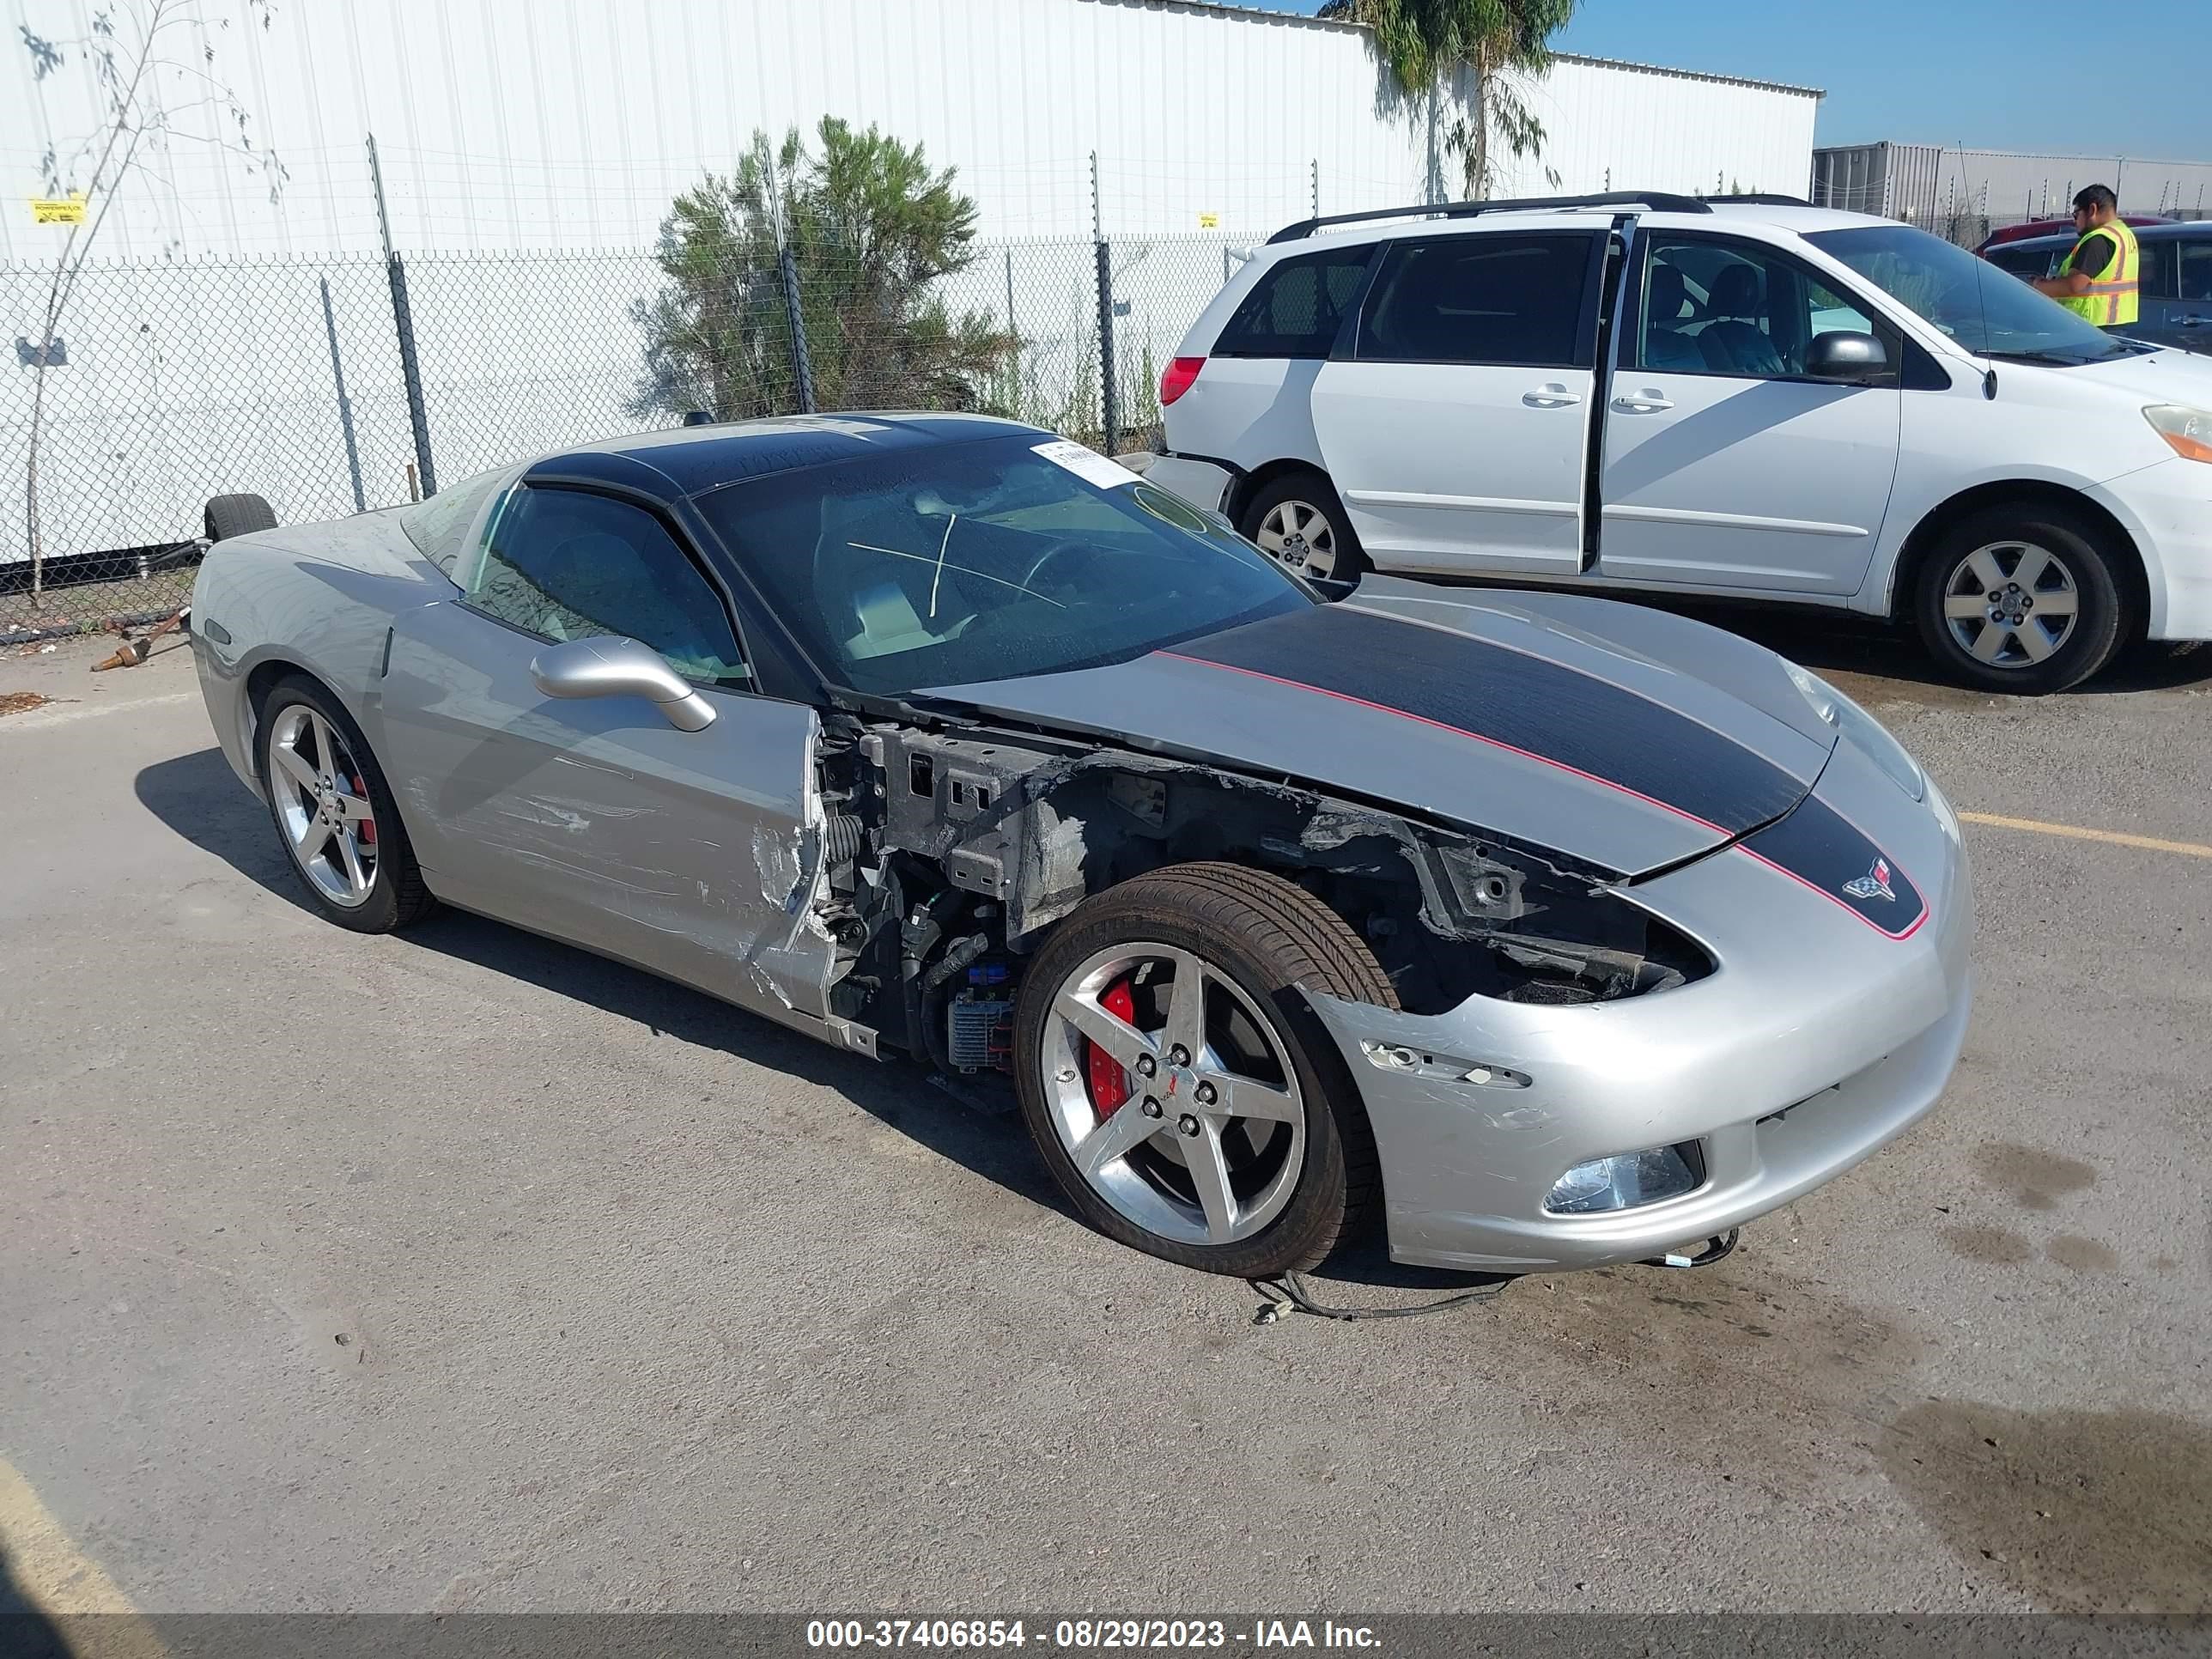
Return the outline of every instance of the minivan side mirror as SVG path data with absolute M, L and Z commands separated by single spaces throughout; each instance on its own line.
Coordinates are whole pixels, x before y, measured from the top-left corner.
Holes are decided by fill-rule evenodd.
M 539 652 L 531 661 L 532 681 L 541 694 L 552 698 L 573 699 L 632 696 L 651 701 L 672 726 L 688 732 L 702 731 L 714 721 L 715 709 L 658 653 L 633 638 L 605 636 L 584 638 L 552 645 Z
M 1874 335 L 1859 331 L 1837 331 L 1816 334 L 1808 344 L 1803 371 L 1807 378 L 1841 385 L 1865 385 L 1887 374 L 1889 366 L 1884 347 Z

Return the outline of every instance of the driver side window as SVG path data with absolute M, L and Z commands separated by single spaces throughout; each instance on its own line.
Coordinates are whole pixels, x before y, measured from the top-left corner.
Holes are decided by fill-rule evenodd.
M 591 636 L 627 636 L 654 648 L 684 677 L 709 685 L 743 685 L 750 678 L 722 601 L 667 528 L 653 514 L 629 503 L 574 489 L 520 486 L 495 509 L 463 601 L 473 609 L 534 635 L 557 641 Z
M 1874 334 L 1890 345 L 1890 332 L 1831 289 L 1810 270 L 1769 248 L 1752 243 L 1659 237 L 1652 241 L 1646 258 L 1634 367 L 1665 372 L 1698 373 L 1751 379 L 1787 379 L 1802 374 L 1807 344 L 1818 334 L 1842 331 Z

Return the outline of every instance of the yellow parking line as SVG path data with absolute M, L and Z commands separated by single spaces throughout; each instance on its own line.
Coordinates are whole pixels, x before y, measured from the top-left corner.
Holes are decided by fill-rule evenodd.
M 117 1615 L 76 1623 L 69 1632 L 71 1650 L 84 1659 L 167 1659 L 165 1645 L 100 1566 L 81 1552 L 40 1499 L 30 1484 L 5 1459 L 0 1459 L 0 1551 L 15 1593 L 36 1609 L 55 1619 L 88 1614 Z
M 1956 816 L 1963 822 L 1994 827 L 2118 845 L 2212 860 L 2212 845 L 2161 839 L 2148 836 L 1971 811 L 1959 811 Z

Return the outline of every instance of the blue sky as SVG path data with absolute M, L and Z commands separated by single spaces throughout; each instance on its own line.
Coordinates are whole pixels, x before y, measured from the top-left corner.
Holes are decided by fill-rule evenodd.
M 1984 148 L 2125 155 L 2166 160 L 2212 160 L 2212 4 L 2206 0 L 2126 0 L 2126 4 L 2055 4 L 2052 0 L 1869 0 L 1811 5 L 1802 0 L 1589 0 L 1555 44 L 1571 52 L 1821 87 L 1828 92 L 1819 117 L 1818 142 L 1844 143 L 1883 139 Z M 1320 0 L 1239 0 L 1278 9 L 1311 13 Z M 2095 37 L 2110 30 L 2109 55 L 2100 63 Z

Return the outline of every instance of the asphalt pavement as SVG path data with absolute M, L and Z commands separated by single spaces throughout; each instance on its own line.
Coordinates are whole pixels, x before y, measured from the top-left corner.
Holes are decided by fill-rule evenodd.
M 1523 1279 L 1491 1305 L 1392 1323 L 1254 1322 L 1249 1290 L 1140 1257 L 1085 1231 L 1059 1201 L 1013 1119 L 963 1106 L 908 1069 L 832 1053 L 689 992 L 490 923 L 451 914 L 403 938 L 356 938 L 307 912 L 265 817 L 216 752 L 185 650 L 95 676 L 99 646 L 0 655 L 0 691 L 58 698 L 0 719 L 0 1540 L 50 1601 L 112 1595 L 144 1611 L 728 1608 L 800 1613 L 1239 1609 L 2203 1609 L 2212 1579 L 2212 856 L 1969 822 L 1981 906 L 1978 1004 L 1962 1065 L 1939 1110 L 1861 1169 L 1756 1226 L 1719 1267 Z M 1736 623 L 1838 678 L 1904 737 L 1964 812 L 2188 844 L 2212 842 L 2212 651 L 2130 670 L 2100 690 L 2020 703 L 1929 685 L 1911 648 L 1879 634 L 1754 617 Z M 1316 1279 L 1336 1300 L 1419 1301 L 1457 1282 L 1394 1268 L 1372 1247 Z

